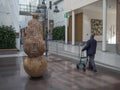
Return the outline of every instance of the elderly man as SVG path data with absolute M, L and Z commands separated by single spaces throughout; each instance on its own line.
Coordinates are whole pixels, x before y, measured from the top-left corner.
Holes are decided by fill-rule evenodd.
M 87 50 L 87 55 L 89 59 L 89 67 L 92 71 L 97 72 L 94 60 L 96 52 L 97 42 L 94 38 L 95 34 L 93 34 L 89 37 L 91 38 L 87 41 L 86 45 L 82 50 L 82 51 Z

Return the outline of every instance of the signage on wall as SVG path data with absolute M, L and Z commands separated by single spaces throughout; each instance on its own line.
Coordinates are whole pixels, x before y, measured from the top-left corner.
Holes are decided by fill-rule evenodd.
M 67 13 L 65 13 L 64 16 L 64 18 L 69 18 L 71 16 Z

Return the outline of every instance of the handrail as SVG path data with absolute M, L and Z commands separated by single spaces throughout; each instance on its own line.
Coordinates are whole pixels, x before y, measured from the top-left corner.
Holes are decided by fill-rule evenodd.
M 24 4 L 19 4 L 19 9 L 20 11 L 29 12 L 34 12 L 37 8 L 37 6 L 30 5 Z
M 27 6 L 38 7 L 34 5 L 23 4 L 18 4 L 21 6 Z

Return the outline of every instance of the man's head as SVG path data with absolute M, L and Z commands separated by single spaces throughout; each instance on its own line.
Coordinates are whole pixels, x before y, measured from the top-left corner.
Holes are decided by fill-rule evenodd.
M 94 39 L 95 34 L 93 32 L 90 37 L 92 39 Z

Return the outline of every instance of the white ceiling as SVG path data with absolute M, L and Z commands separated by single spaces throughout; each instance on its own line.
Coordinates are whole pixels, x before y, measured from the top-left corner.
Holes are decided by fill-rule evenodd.
M 103 1 L 102 3 L 103 0 L 100 0 L 96 2 L 83 8 L 83 9 L 94 10 L 98 11 L 102 11 L 102 5 Z M 114 13 L 116 12 L 116 0 L 107 0 L 107 10 Z
M 85 10 L 94 11 L 98 12 L 102 12 L 103 10 L 101 9 L 103 9 L 102 5 L 103 1 L 102 3 L 103 0 L 100 0 L 96 2 L 84 7 L 80 9 L 80 8 L 75 10 L 75 13 L 80 13 L 84 11 Z M 112 13 L 114 13 L 115 15 L 116 11 L 116 0 L 107 0 L 107 12 Z M 69 14 L 71 14 L 70 12 Z

